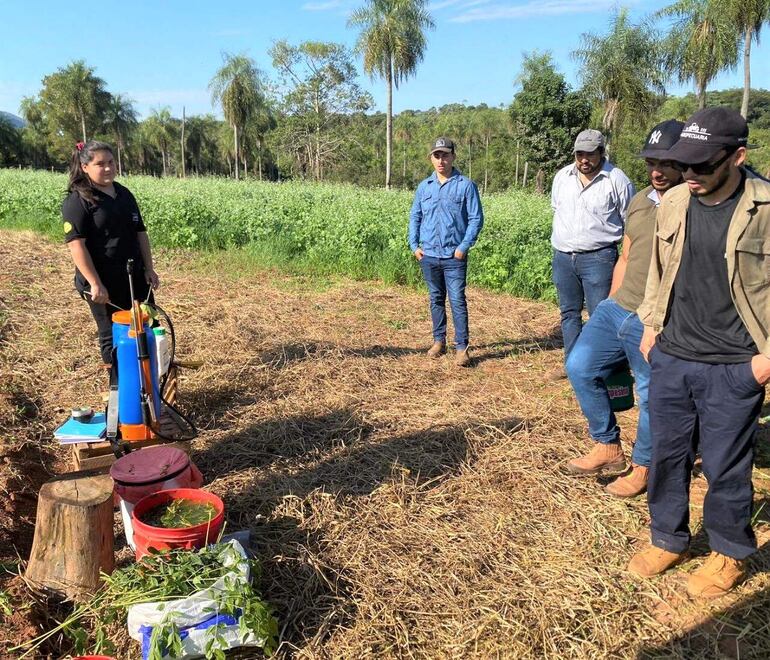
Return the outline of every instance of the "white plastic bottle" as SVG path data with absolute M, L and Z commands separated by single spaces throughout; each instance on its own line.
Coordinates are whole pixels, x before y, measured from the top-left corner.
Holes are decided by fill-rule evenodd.
M 160 382 L 168 370 L 170 361 L 170 347 L 169 338 L 164 327 L 156 327 L 153 330 L 155 336 L 158 378 Z

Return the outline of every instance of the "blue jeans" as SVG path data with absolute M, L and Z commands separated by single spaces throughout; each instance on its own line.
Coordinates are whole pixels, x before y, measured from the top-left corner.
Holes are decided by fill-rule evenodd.
M 678 553 L 684 552 L 690 544 L 689 515 L 689 497 L 691 473 L 697 450 L 701 452 L 703 471 L 709 487 L 703 504 L 703 526 L 708 536 L 711 550 L 738 559 L 746 558 L 756 550 L 757 542 L 751 525 L 753 502 L 752 471 L 757 425 L 766 390 L 756 382 L 750 362 L 735 364 L 708 364 L 683 360 L 669 355 L 654 345 L 649 355 L 651 364 L 650 409 L 653 449 L 648 485 L 648 504 L 651 517 L 651 541 L 654 546 Z
M 582 330 L 582 311 L 584 302 L 590 316 L 598 304 L 608 296 L 611 285 L 613 271 L 618 255 L 616 246 L 613 245 L 593 251 L 582 253 L 567 253 L 554 250 L 552 263 L 553 281 L 557 290 L 561 319 L 561 327 L 563 336 L 565 360 Z
M 469 339 L 467 303 L 465 294 L 467 266 L 467 258 L 460 260 L 453 257 L 449 258 L 441 258 L 424 255 L 420 262 L 421 269 L 429 292 L 434 341 L 445 341 L 447 330 L 446 302 L 447 294 L 450 302 L 455 334 L 455 348 L 461 350 L 467 347 Z
M 588 422 L 590 435 L 596 442 L 607 443 L 619 442 L 620 430 L 610 404 L 610 400 L 604 380 L 617 368 L 627 361 L 631 368 L 635 379 L 639 413 L 636 440 L 632 454 L 633 463 L 648 467 L 651 461 L 652 444 L 649 421 L 648 396 L 650 377 L 650 366 L 644 359 L 639 349 L 644 327 L 636 314 L 626 310 L 611 299 L 606 299 L 598 304 L 593 314 L 583 328 L 566 361 L 566 370 L 581 409 Z

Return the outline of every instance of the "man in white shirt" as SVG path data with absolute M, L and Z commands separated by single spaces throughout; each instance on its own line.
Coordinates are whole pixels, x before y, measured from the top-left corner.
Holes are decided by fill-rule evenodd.
M 629 203 L 635 192 L 634 186 L 625 174 L 605 158 L 605 138 L 599 131 L 588 129 L 579 133 L 574 146 L 575 162 L 562 168 L 555 176 L 552 188 L 552 206 L 554 213 L 551 241 L 553 249 L 553 280 L 557 290 L 560 309 L 565 361 L 582 330 L 582 310 L 585 305 L 590 316 L 598 304 L 608 296 L 612 280 L 613 270 L 618 257 L 617 246 L 623 237 L 625 219 Z M 552 377 L 566 377 L 564 370 L 560 369 Z

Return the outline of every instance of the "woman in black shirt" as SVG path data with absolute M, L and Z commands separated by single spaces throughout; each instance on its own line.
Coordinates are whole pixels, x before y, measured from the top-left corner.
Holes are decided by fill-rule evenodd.
M 126 266 L 129 259 L 134 259 L 134 292 L 142 301 L 147 297 L 150 285 L 157 290 L 160 280 L 154 269 L 149 241 L 136 200 L 129 190 L 114 181 L 115 165 L 111 145 L 93 140 L 77 145 L 70 164 L 68 194 L 62 205 L 65 237 L 76 267 L 75 288 L 88 303 L 97 325 L 102 358 L 106 366 L 111 366 L 112 332 L 111 314 L 117 308 L 128 309 L 132 306 Z

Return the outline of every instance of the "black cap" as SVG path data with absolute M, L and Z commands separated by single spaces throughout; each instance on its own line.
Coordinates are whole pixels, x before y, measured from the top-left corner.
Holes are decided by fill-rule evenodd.
M 686 121 L 679 140 L 666 154 L 666 158 L 680 162 L 690 164 L 702 163 L 710 160 L 723 149 L 734 149 L 741 146 L 746 147 L 748 142 L 748 126 L 745 119 L 735 110 L 725 107 L 714 107 L 700 110 L 694 114 Z
M 454 141 L 444 137 L 439 137 L 433 142 L 429 153 L 433 153 L 437 151 L 441 151 L 449 153 L 454 153 L 455 149 Z
M 651 158 L 663 160 L 668 158 L 667 152 L 678 142 L 681 133 L 685 125 L 682 121 L 671 119 L 660 123 L 653 127 L 646 139 L 644 147 L 639 156 L 642 158 Z

